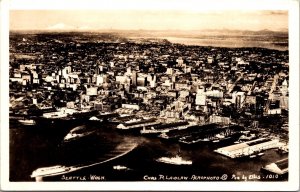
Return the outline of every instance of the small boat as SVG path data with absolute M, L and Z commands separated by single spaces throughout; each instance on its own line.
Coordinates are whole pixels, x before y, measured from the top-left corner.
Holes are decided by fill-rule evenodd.
M 157 160 L 155 161 L 169 164 L 178 165 L 192 165 L 192 161 L 188 160 L 183 160 L 183 158 L 178 155 L 174 156 L 176 157 L 162 157 L 157 159 Z
M 114 168 L 112 169 L 117 170 L 128 170 L 130 169 L 125 166 L 120 165 L 116 165 L 112 167 Z
M 205 139 L 199 139 L 199 141 L 203 141 L 206 142 L 211 141 L 207 138 L 203 138 Z
M 261 157 L 262 156 L 265 154 L 261 152 L 262 153 L 258 153 L 257 156 Z
M 255 153 L 249 156 L 249 158 L 254 158 L 263 156 L 265 154 L 262 152 L 258 152 L 260 153 Z
M 36 125 L 36 122 L 34 120 L 30 119 L 21 119 L 17 121 L 23 125 Z

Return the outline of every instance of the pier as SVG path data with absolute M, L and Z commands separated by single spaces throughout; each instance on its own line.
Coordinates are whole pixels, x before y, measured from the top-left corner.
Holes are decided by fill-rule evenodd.
M 282 159 L 273 163 L 271 163 L 263 167 L 262 166 L 262 170 L 267 172 L 276 174 L 281 175 L 288 173 L 288 158 L 284 158 L 286 159 Z
M 228 146 L 216 149 L 214 151 L 225 156 L 232 158 L 237 158 L 251 156 L 261 152 L 262 151 L 273 148 L 278 148 L 283 145 L 283 144 L 278 141 L 280 140 L 273 140 L 265 138 L 261 138 L 257 139 L 241 143 Z

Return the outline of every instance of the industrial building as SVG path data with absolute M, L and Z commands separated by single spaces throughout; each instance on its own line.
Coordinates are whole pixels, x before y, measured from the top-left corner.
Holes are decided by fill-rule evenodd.
M 272 148 L 276 148 L 280 146 L 280 144 L 278 140 L 273 140 L 265 138 L 261 138 L 257 139 L 241 143 L 228 146 L 217 149 L 214 151 L 216 152 L 229 157 L 232 158 L 237 158 L 241 157 L 250 156 L 265 150 Z

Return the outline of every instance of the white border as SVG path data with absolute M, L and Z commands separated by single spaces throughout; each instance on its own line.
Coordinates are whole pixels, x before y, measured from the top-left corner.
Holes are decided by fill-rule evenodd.
M 249 0 L 208 0 L 210 1 L 202 0 L 187 0 L 183 1 L 177 0 L 112 0 L 108 1 L 104 0 L 45 0 L 41 1 L 31 0 L 11 0 L 10 7 L 12 9 L 22 10 L 25 9 L 69 9 L 78 9 L 115 10 L 128 10 L 128 9 L 132 10 L 136 9 L 141 10 L 178 10 L 195 11 L 218 10 L 276 10 L 289 9 L 292 1 L 293 1 L 295 6 L 297 1 L 293 0 Z
M 1 190 L 26 190 L 30 191 L 35 190 L 161 190 L 159 191 L 168 190 L 172 191 L 179 190 L 197 191 L 202 190 L 234 190 L 243 191 L 247 190 L 268 191 L 295 191 L 299 189 L 299 88 L 299 2 L 296 0 L 212 0 L 208 1 L 200 0 L 115 0 L 106 1 L 88 0 L 45 0 L 41 1 L 33 0 L 5 0 L 1 1 L 1 50 L 0 54 L 1 58 L 1 96 L 1 122 L 0 120 L 1 134 Z M 9 10 L 38 9 L 93 9 L 96 7 L 103 10 L 108 9 L 114 9 L 165 10 L 185 10 L 189 11 L 208 10 L 231 10 L 235 9 L 254 10 L 289 10 L 289 37 L 290 67 L 290 95 L 289 99 L 290 107 L 289 123 L 290 127 L 289 181 L 287 182 L 98 182 L 54 182 L 50 183 L 20 182 L 9 182 L 9 153 L 8 106 L 9 101 L 8 94 L 8 63 L 9 59 L 8 54 L 8 49 L 9 45 L 8 38 L 8 30 L 9 26 L 8 22 Z

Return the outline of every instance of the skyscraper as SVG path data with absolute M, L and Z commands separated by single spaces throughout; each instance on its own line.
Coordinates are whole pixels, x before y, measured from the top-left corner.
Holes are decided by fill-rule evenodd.
M 133 87 L 136 87 L 137 85 L 137 72 L 134 70 L 133 69 L 132 76 L 132 83 Z

